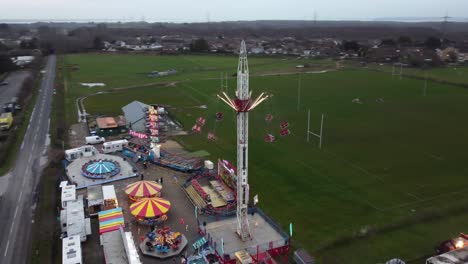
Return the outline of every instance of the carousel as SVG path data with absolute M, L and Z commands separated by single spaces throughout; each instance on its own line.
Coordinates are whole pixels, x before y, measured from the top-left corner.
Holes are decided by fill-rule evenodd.
M 155 230 L 147 233 L 144 239 L 140 244 L 140 248 L 143 254 L 159 258 L 167 258 L 179 255 L 186 246 L 188 242 L 185 236 L 179 232 L 175 231 L 171 231 L 169 227 L 164 228 Z
M 133 202 L 135 202 L 143 198 L 151 198 L 160 196 L 161 191 L 162 187 L 161 185 L 153 181 L 139 181 L 134 183 L 130 184 L 126 187 L 125 192 L 129 197 L 129 199 Z
M 92 160 L 82 165 L 81 172 L 82 175 L 88 178 L 95 179 L 105 179 L 109 177 L 112 177 L 120 173 L 120 164 L 116 161 L 104 159 L 99 159 L 101 160 Z
M 154 198 L 143 198 L 133 203 L 130 207 L 130 211 L 133 216 L 135 216 L 138 223 L 146 225 L 158 225 L 162 223 L 167 220 L 167 215 L 166 215 L 171 207 L 170 201 L 161 198 L 157 198 L 153 197 Z

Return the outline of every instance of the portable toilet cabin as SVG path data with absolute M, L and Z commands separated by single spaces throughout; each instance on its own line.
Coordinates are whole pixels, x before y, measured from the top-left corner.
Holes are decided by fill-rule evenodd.
M 102 151 L 104 153 L 110 153 L 123 150 L 123 148 L 128 146 L 128 141 L 124 139 L 125 140 L 119 140 L 106 142 L 103 144 Z

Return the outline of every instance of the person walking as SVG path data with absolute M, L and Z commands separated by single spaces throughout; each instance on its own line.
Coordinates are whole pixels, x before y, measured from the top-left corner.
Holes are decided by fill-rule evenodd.
M 141 181 L 145 180 L 144 179 L 144 174 L 142 172 L 141 177 Z
M 163 182 L 163 177 L 161 177 L 160 179 L 160 183 L 162 186 Z

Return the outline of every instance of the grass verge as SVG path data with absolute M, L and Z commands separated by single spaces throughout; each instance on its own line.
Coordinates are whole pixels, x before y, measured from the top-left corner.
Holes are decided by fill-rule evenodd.
M 35 216 L 35 226 L 41 228 L 33 228 L 32 241 L 32 251 L 27 262 L 33 264 L 46 263 L 61 263 L 60 242 L 59 238 L 60 232 L 56 221 L 52 221 L 57 219 L 58 193 L 57 187 L 59 180 L 59 176 L 62 172 L 61 166 L 59 162 L 53 162 L 46 168 L 44 170 L 39 183 L 39 201 Z

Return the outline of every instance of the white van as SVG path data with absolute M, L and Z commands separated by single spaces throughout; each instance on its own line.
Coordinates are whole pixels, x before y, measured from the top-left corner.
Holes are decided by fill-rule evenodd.
M 103 144 L 102 151 L 104 153 L 110 153 L 118 151 L 122 151 L 124 146 L 125 147 L 128 146 L 128 141 L 126 140 L 119 140 L 115 141 L 106 142 Z
M 105 142 L 105 138 L 104 137 L 94 136 L 88 136 L 84 139 L 86 140 L 86 144 L 97 144 Z

